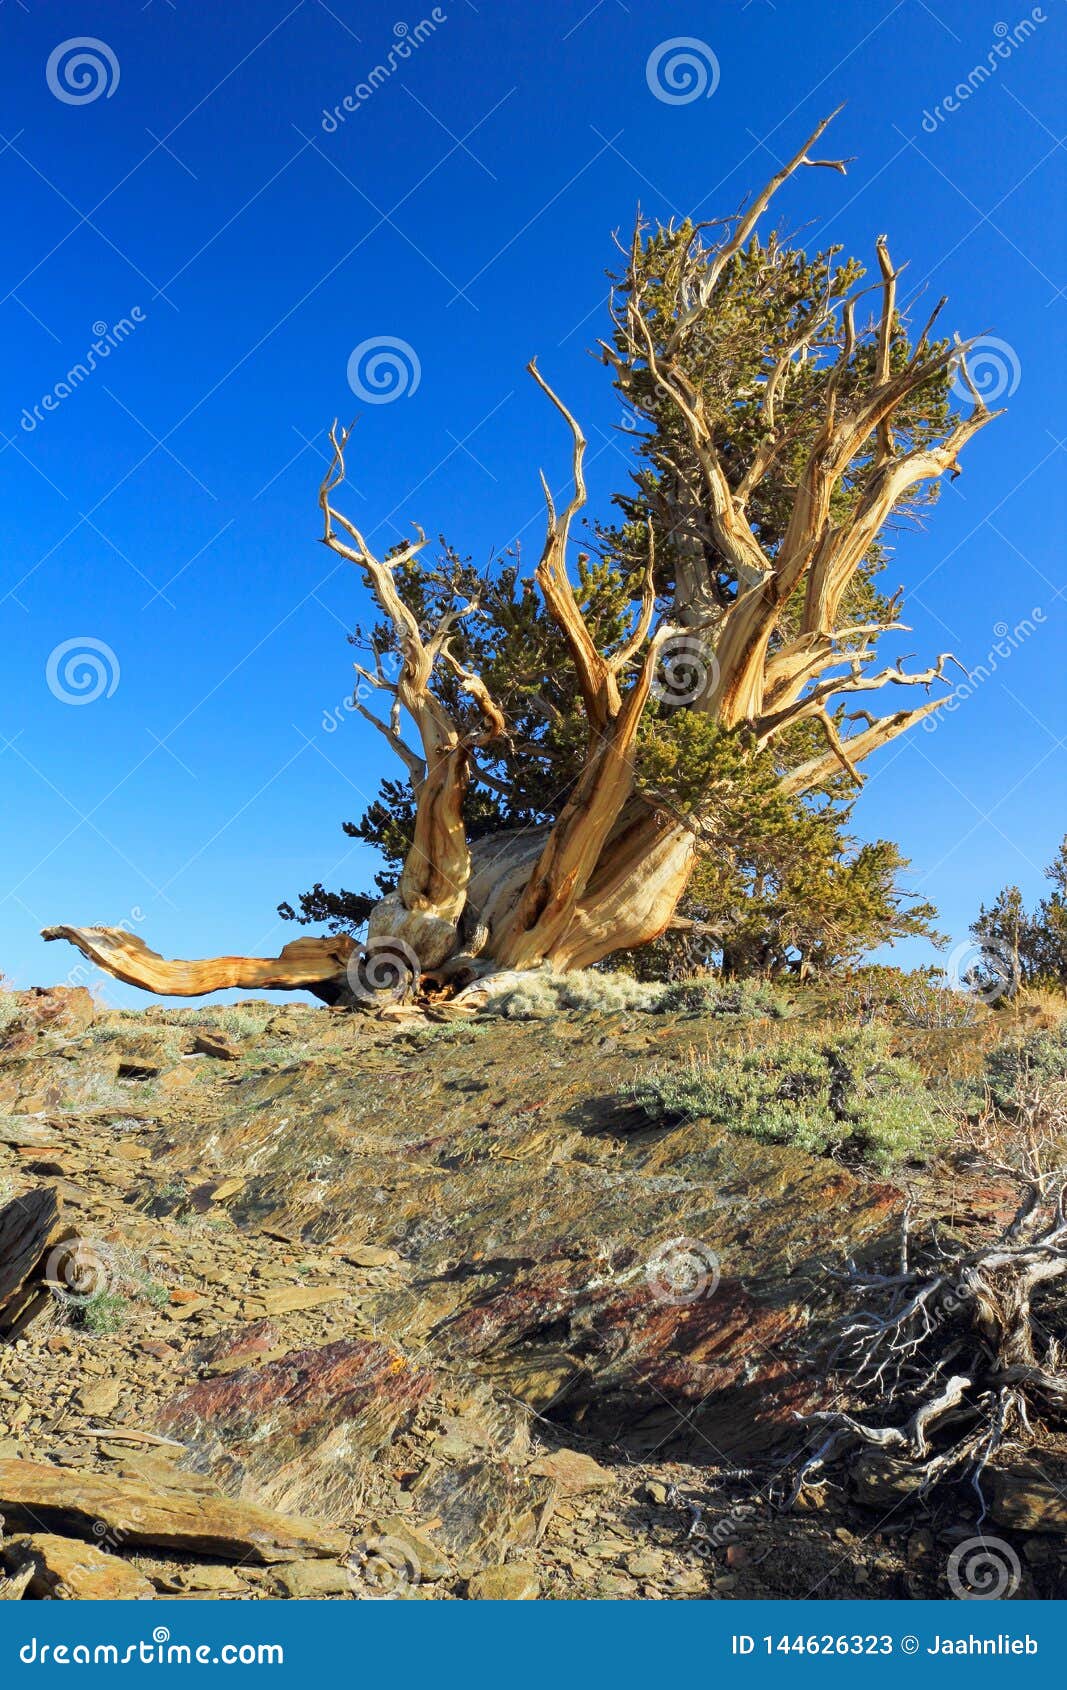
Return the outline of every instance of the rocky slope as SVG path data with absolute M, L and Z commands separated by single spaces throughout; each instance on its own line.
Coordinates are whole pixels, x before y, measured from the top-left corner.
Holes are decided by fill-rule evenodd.
M 1054 1437 L 998 1474 L 983 1522 L 973 1496 L 931 1509 L 883 1466 L 805 1493 L 802 1507 L 782 1513 L 783 1475 L 817 1436 L 797 1416 L 847 1399 L 847 1383 L 829 1373 L 819 1343 L 843 1308 L 836 1265 L 892 1248 L 905 1196 L 957 1229 L 987 1229 L 1011 1210 L 1004 1182 L 951 1162 L 890 1179 L 711 1125 L 655 1126 L 626 1096 L 637 1073 L 713 1042 L 774 1037 L 765 1021 L 730 1027 L 704 1014 L 564 1013 L 547 1021 L 404 1024 L 302 1006 L 102 1012 L 82 990 L 58 990 L 10 999 L 0 1061 L 0 1455 L 1 1595 L 544 1597 L 947 1596 L 955 1546 L 993 1531 L 1018 1563 L 1017 1595 L 1050 1595 L 1064 1569 L 1066 1452 Z M 928 1040 L 927 1060 L 958 1072 L 975 1058 L 971 1030 Z

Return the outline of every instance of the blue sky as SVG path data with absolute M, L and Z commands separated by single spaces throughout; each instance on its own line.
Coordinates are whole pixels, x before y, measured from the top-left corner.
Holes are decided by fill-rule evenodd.
M 434 11 L 340 0 L 4 4 L 2 128 L 4 399 L 0 446 L 4 685 L 1 967 L 22 985 L 64 979 L 76 956 L 37 938 L 45 923 L 129 923 L 164 954 L 271 953 L 294 934 L 274 905 L 312 883 L 366 885 L 374 860 L 340 833 L 393 765 L 373 730 L 349 714 L 323 728 L 352 687 L 346 629 L 368 611 L 356 575 L 317 543 L 316 491 L 327 424 L 359 415 L 350 461 L 352 513 L 383 549 L 416 521 L 481 559 L 520 535 L 534 551 L 540 536 L 539 464 L 561 482 L 567 443 L 523 369 L 531 354 L 586 425 L 594 510 L 629 474 L 619 403 L 588 349 L 602 331 L 612 230 L 630 225 L 637 200 L 652 217 L 732 211 L 840 100 L 830 151 L 856 157 L 847 177 L 808 171 L 782 195 L 783 219 L 813 242 L 842 241 L 867 260 L 883 230 L 911 288 L 950 295 L 947 324 L 996 337 L 982 370 L 1011 409 L 975 441 L 926 533 L 902 537 L 890 575 L 906 585 L 911 652 L 955 651 L 967 667 L 996 668 L 933 733 L 909 736 L 872 762 L 856 830 L 898 839 L 951 934 L 962 939 L 980 898 L 1015 880 L 1032 899 L 1064 829 L 1063 289 L 1061 108 L 1065 23 L 1061 0 L 1000 10 L 974 0 L 664 4 L 547 0 L 535 7 L 452 0 Z M 389 338 L 406 344 L 400 396 L 361 403 L 347 380 L 352 351 Z M 654 67 L 680 37 L 695 41 L 702 90 L 666 101 Z M 66 393 L 63 381 L 101 336 L 109 351 Z M 95 669 L 69 669 L 86 640 Z

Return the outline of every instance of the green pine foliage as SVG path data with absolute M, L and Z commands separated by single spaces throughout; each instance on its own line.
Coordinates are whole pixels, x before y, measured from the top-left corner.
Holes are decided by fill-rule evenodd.
M 619 957 L 618 966 L 674 976 L 713 958 L 731 975 L 823 972 L 895 937 L 931 932 L 932 906 L 907 897 L 899 883 L 907 864 L 891 841 L 858 845 L 847 831 L 857 783 L 842 769 L 805 798 L 786 798 L 778 787 L 783 773 L 826 748 L 818 726 L 805 721 L 760 750 L 744 729 L 726 732 L 708 714 L 652 700 L 643 716 L 636 753 L 638 790 L 650 801 L 701 818 L 705 851 L 683 912 L 723 927 L 720 943 L 695 947 L 663 940 L 641 964 Z M 397 570 L 398 589 L 421 627 L 432 628 L 459 603 L 477 607 L 456 619 L 449 642 L 460 664 L 479 673 L 508 719 L 509 734 L 478 755 L 466 801 L 468 838 L 555 821 L 584 763 L 587 729 L 573 665 L 517 548 L 478 569 L 443 539 Z M 614 380 L 633 435 L 633 481 L 615 496 L 618 519 L 590 526 L 587 551 L 577 557 L 575 596 L 600 649 L 608 655 L 632 629 L 653 536 L 658 614 L 668 609 L 680 569 L 697 553 L 711 583 L 702 638 L 714 640 L 714 620 L 744 588 L 715 549 L 699 504 L 701 479 L 680 413 L 642 368 L 630 368 Z M 840 302 L 864 277 L 863 267 L 834 247 L 809 255 L 773 234 L 754 240 L 727 265 L 710 302 L 686 340 L 686 376 L 701 392 L 715 426 L 717 452 L 734 486 L 762 444 L 761 398 L 776 363 L 827 298 Z M 771 558 L 782 543 L 802 464 L 826 415 L 839 348 L 817 338 L 781 388 L 777 407 L 790 444 L 757 488 L 749 507 L 753 530 Z M 375 847 L 384 862 L 372 890 L 332 892 L 319 883 L 279 909 L 283 917 L 338 930 L 359 930 L 378 898 L 395 887 L 415 822 L 408 783 L 389 779 L 360 819 L 343 824 L 346 835 Z M 655 340 L 669 334 L 673 279 L 687 252 L 709 238 L 706 227 L 687 223 L 638 231 L 649 328 Z M 911 396 L 893 421 L 898 446 L 906 450 L 943 437 L 949 418 L 949 375 L 943 371 Z M 875 586 L 890 557 L 884 539 L 873 545 L 846 595 L 844 622 L 882 625 L 893 620 L 898 603 Z M 351 636 L 369 672 L 396 674 L 395 632 L 382 622 Z M 833 520 L 846 525 L 860 500 L 871 454 L 866 447 L 850 465 L 834 496 Z M 439 664 L 433 686 L 458 723 L 474 722 L 476 710 L 453 669 Z M 872 379 L 874 348 L 862 342 L 833 402 L 844 406 Z M 888 532 L 919 517 L 939 491 L 934 481 L 921 484 L 895 512 Z M 891 364 L 900 369 L 912 350 L 899 320 L 891 333 Z M 795 632 L 801 607 L 787 603 L 772 647 Z M 371 709 L 381 707 L 367 681 L 360 693 Z M 625 306 L 625 289 L 616 284 L 616 306 Z

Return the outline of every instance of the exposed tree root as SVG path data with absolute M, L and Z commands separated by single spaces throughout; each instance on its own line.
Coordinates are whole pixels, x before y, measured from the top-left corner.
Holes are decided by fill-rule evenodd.
M 981 1479 L 988 1462 L 1008 1445 L 1033 1442 L 1036 1421 L 1051 1428 L 1067 1426 L 1067 1352 L 1062 1335 L 1063 1299 L 1050 1286 L 1067 1275 L 1067 1186 L 1062 1173 L 1031 1177 L 1014 1218 L 1000 1238 L 970 1250 L 952 1250 L 933 1237 L 914 1253 L 905 1211 L 897 1272 L 862 1272 L 851 1262 L 840 1278 L 861 1305 L 840 1323 L 829 1364 L 836 1374 L 850 1374 L 852 1401 L 870 1405 L 870 1414 L 829 1409 L 806 1417 L 808 1424 L 823 1426 L 827 1436 L 799 1468 L 789 1500 L 862 1449 L 879 1450 L 914 1462 L 921 1494 L 948 1480 L 970 1479 L 983 1503 Z M 1041 1317 L 1034 1317 L 1033 1300 L 1040 1293 L 1046 1298 Z

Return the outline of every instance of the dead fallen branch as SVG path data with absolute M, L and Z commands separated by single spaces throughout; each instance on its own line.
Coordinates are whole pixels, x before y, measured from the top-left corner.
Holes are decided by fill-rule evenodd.
M 275 959 L 226 956 L 194 961 L 168 960 L 152 950 L 138 937 L 120 928 L 77 927 L 61 925 L 42 930 L 45 940 L 65 940 L 73 944 L 87 959 L 124 982 L 163 996 L 195 996 L 226 988 L 306 990 L 328 1003 L 345 1001 L 348 986 L 346 969 L 358 946 L 349 935 L 302 938 L 286 945 Z

